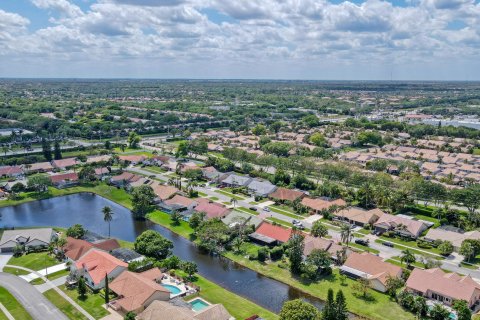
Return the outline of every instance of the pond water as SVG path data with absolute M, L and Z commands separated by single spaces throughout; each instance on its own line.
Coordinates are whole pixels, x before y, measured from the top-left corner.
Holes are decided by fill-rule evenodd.
M 111 236 L 117 238 L 128 241 L 132 241 L 145 230 L 154 229 L 173 242 L 175 255 L 184 260 L 193 261 L 198 265 L 199 274 L 234 293 L 240 295 L 265 308 L 278 313 L 286 300 L 301 298 L 321 308 L 323 304 L 321 300 L 305 294 L 290 286 L 272 279 L 265 277 L 226 258 L 205 254 L 201 252 L 189 241 L 165 228 L 150 221 L 140 221 L 133 219 L 130 210 L 113 202 L 99 196 L 87 193 L 72 195 L 36 201 L 10 207 L 0 208 L 0 227 L 16 227 L 49 226 L 68 227 L 77 223 L 81 224 L 90 231 L 104 235 L 108 235 L 108 225 L 103 220 L 102 208 L 107 205 L 112 207 L 114 213 L 111 225 Z

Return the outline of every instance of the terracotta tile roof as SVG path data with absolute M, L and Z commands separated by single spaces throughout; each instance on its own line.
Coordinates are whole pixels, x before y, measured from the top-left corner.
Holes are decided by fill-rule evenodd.
M 103 251 L 97 250 L 92 250 L 78 260 L 75 265 L 77 269 L 84 269 L 90 276 L 95 284 L 99 283 L 104 279 L 106 274 L 110 274 L 115 268 L 120 267 L 127 268 L 128 264 L 118 259 Z
M 356 207 L 351 207 L 339 211 L 334 213 L 335 216 L 340 217 L 353 221 L 365 224 L 378 220 L 378 218 L 384 214 L 381 210 L 377 209 L 367 210 L 369 211 Z
M 50 162 L 38 162 L 40 163 L 35 163 L 31 164 L 29 168 L 28 167 L 28 171 L 33 171 L 44 170 L 46 171 L 54 169 Z
M 222 218 L 226 216 L 228 214 L 229 210 L 228 208 L 222 205 L 217 203 L 211 202 L 207 199 L 198 199 L 199 204 L 195 207 L 194 211 L 199 212 L 204 212 L 208 218 Z
M 385 213 L 380 217 L 374 225 L 375 227 L 380 226 L 384 226 L 391 229 L 395 228 L 400 225 L 404 225 L 409 233 L 417 237 L 426 227 L 424 223 L 420 221 L 416 220 L 409 219 Z
M 193 320 L 195 313 L 191 309 L 178 306 L 172 304 L 168 302 L 156 300 L 151 303 L 143 312 L 139 314 L 137 318 L 140 320 Z
M 0 176 L 7 175 L 15 175 L 23 173 L 23 171 L 21 167 L 19 166 L 2 166 L 4 167 L 0 167 Z
M 367 278 L 372 279 L 378 279 L 384 286 L 389 275 L 393 277 L 399 277 L 402 272 L 402 268 L 398 266 L 385 262 L 379 257 L 375 255 L 365 252 L 360 254 L 358 253 L 352 252 L 347 259 L 343 266 L 356 270 L 362 273 L 366 274 Z
M 136 162 L 143 162 L 141 161 L 145 160 L 145 156 L 139 155 L 121 155 L 120 154 L 119 159 L 123 161 Z
M 141 176 L 138 176 L 132 173 L 124 171 L 120 175 L 112 176 L 110 180 L 114 182 L 117 181 L 135 181 L 141 178 Z
M 77 173 L 64 173 L 66 174 L 61 174 L 49 176 L 52 183 L 57 183 L 68 180 L 71 181 L 78 181 L 79 179 L 79 178 Z
M 307 197 L 303 197 L 301 204 L 305 206 L 314 210 L 320 211 L 326 209 L 327 209 L 334 205 L 339 206 L 345 206 L 346 202 L 342 199 L 338 199 L 331 201 L 325 200 L 318 198 L 314 199 Z
M 282 227 L 270 224 L 271 223 L 263 222 L 258 228 L 255 232 L 256 233 L 276 240 L 285 243 L 286 241 L 287 243 L 290 238 L 292 234 L 292 229 Z
M 476 282 L 469 276 L 460 276 L 455 273 L 446 273 L 438 268 L 423 270 L 415 268 L 412 272 L 406 283 L 407 288 L 424 293 L 424 294 L 430 291 L 455 299 L 463 299 L 470 303 L 473 297 L 478 297 L 480 293 L 480 284 Z
M 115 302 L 121 305 L 123 309 L 128 312 L 137 310 L 142 307 L 153 294 L 158 291 L 165 293 L 166 301 L 170 296 L 170 291 L 156 282 L 140 273 L 136 273 L 128 271 L 124 271 L 114 280 L 109 284 L 109 288 L 121 298 L 115 301 Z
M 107 239 L 93 244 L 96 248 L 107 251 L 110 251 L 121 247 L 117 239 Z
M 268 196 L 274 199 L 280 200 L 295 201 L 295 200 L 304 196 L 304 193 L 300 191 L 290 189 L 282 188 L 278 188 L 272 193 Z
M 67 237 L 67 242 L 63 249 L 65 256 L 66 256 L 74 261 L 78 260 L 81 257 L 87 252 L 91 249 L 93 248 L 93 244 L 84 240 L 72 238 L 73 237 Z
M 179 195 L 175 195 L 174 197 L 168 200 L 165 200 L 164 202 L 169 205 L 176 205 L 174 204 L 181 205 L 187 207 L 188 207 L 191 205 L 196 203 L 196 201 L 192 199 Z
M 65 159 L 53 160 L 52 163 L 53 166 L 57 168 L 65 168 L 69 167 L 74 166 L 78 163 L 77 162 L 75 158 L 67 158 Z
M 107 169 L 109 168 L 103 167 L 101 168 L 96 168 L 95 170 L 95 174 L 97 175 L 101 175 L 110 173 L 111 172 Z
M 151 186 L 154 192 L 160 200 L 167 200 L 179 191 L 176 187 L 165 185 L 156 184 L 152 184 Z

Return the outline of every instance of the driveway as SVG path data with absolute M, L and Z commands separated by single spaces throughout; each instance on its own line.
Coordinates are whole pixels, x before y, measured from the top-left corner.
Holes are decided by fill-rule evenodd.
M 10 274 L 0 272 L 0 282 L 1 286 L 7 289 L 19 302 L 35 320 L 68 320 L 68 318 L 48 300 L 37 290 L 31 285 L 22 279 Z
M 13 255 L 12 253 L 0 253 L 0 273 L 3 269 L 3 268 L 7 263 Z

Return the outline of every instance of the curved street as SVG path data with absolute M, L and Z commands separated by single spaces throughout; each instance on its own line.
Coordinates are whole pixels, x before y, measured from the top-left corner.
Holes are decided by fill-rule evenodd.
M 57 308 L 49 301 L 37 290 L 30 284 L 24 280 L 11 274 L 0 272 L 0 282 L 1 286 L 7 289 L 19 302 L 35 320 L 68 320 L 68 318 Z

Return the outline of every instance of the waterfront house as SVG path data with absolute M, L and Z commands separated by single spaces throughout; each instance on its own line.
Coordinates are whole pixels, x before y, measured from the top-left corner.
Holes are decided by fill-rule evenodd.
M 332 240 L 320 238 L 318 237 L 314 237 L 307 235 L 304 240 L 304 248 L 303 253 L 304 257 L 308 257 L 312 252 L 314 250 L 323 250 L 328 252 L 331 258 L 335 261 L 337 260 L 337 252 L 341 252 L 343 249 L 343 247 Z M 346 252 L 347 256 L 352 252 L 348 249 Z
M 55 231 L 51 228 L 37 228 L 33 229 L 24 229 L 6 230 L 4 231 L 0 240 L 0 252 L 12 252 L 16 245 L 20 245 L 25 247 L 27 251 L 30 249 L 41 247 L 47 248 L 52 240 L 55 236 Z
M 53 186 L 57 188 L 65 188 L 74 186 L 78 184 L 79 182 L 79 178 L 77 173 L 65 173 L 61 174 L 58 174 L 49 176 L 50 179 Z
M 201 198 L 197 200 L 198 204 L 194 209 L 195 212 L 202 212 L 206 214 L 206 218 L 209 219 L 216 218 L 220 218 L 220 219 L 226 216 L 230 211 L 231 210 L 221 204 L 213 202 L 207 199 L 205 199 Z
M 157 183 L 153 183 L 151 186 L 156 196 L 156 197 L 155 201 L 158 203 L 166 200 L 171 198 L 176 194 L 180 192 L 180 190 L 175 187 L 167 185 L 161 185 Z
M 173 198 L 165 200 L 160 203 L 159 204 L 160 209 L 168 213 L 176 212 L 183 213 L 187 213 L 187 214 L 193 210 L 198 204 L 198 202 L 194 200 L 177 194 Z
M 288 242 L 292 234 L 292 229 L 274 225 L 266 222 L 262 222 L 259 226 L 256 231 L 249 235 L 250 239 L 254 242 L 264 245 L 274 246 L 280 244 Z
M 139 180 L 143 177 L 138 175 L 125 171 L 120 174 L 115 176 L 110 177 L 110 183 L 115 186 L 120 187 L 124 187 L 129 185 L 129 184 Z
M 137 316 L 137 320 L 235 320 L 228 312 L 223 305 L 219 304 L 210 305 L 198 311 L 193 310 L 187 305 L 179 305 L 164 301 L 155 300 L 144 311 Z

